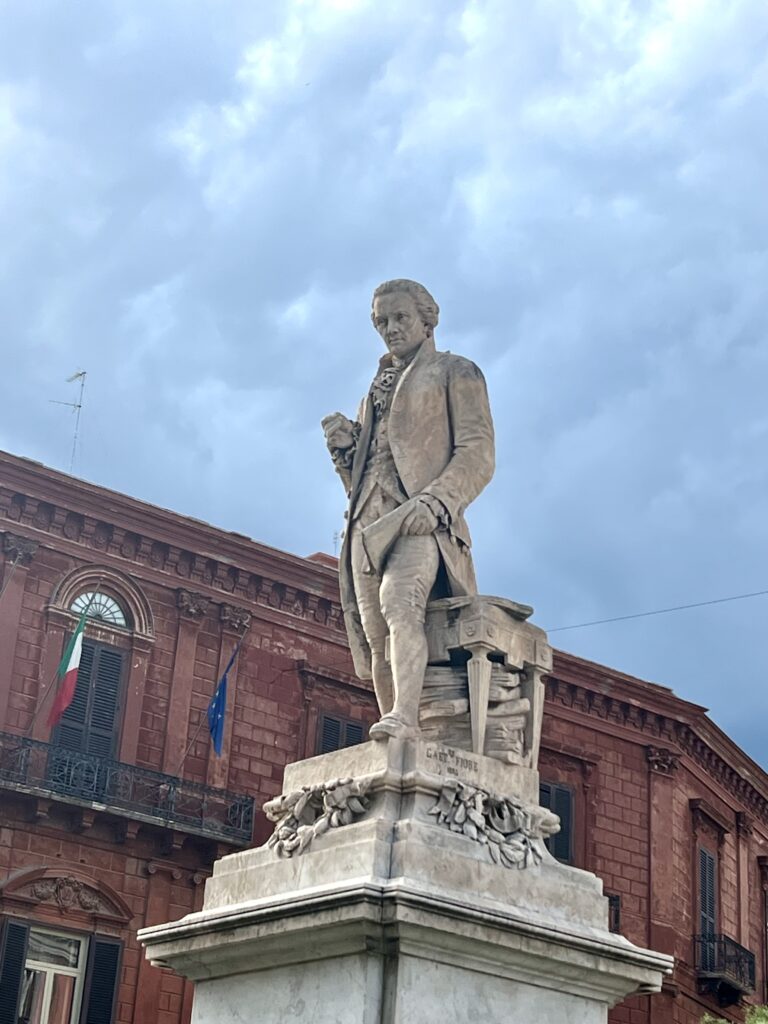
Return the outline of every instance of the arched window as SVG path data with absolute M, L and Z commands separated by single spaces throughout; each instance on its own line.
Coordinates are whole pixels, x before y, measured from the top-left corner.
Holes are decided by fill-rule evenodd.
M 77 596 L 70 606 L 70 610 L 80 616 L 84 611 L 88 617 L 114 626 L 127 628 L 129 624 L 124 610 L 115 598 L 105 593 L 98 591 L 86 591 Z
M 60 625 L 60 651 L 65 652 L 83 613 L 86 618 L 76 685 L 72 700 L 50 734 L 50 742 L 60 749 L 48 767 L 57 785 L 81 792 L 91 785 L 94 799 L 98 797 L 99 769 L 81 756 L 122 761 L 123 729 L 126 718 L 126 703 L 136 687 L 135 669 L 143 660 L 135 654 L 146 649 L 146 641 L 152 638 L 152 612 L 144 596 L 133 580 L 107 566 L 82 566 L 60 582 L 48 609 L 49 621 Z M 134 708 L 130 713 L 132 722 L 135 718 Z

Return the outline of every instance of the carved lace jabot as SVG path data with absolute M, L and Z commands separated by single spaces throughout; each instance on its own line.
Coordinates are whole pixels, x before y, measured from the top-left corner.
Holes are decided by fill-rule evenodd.
M 402 372 L 407 364 L 402 361 L 391 358 L 381 366 L 372 383 L 370 393 L 372 403 L 376 412 L 380 416 L 385 413 L 389 406 L 392 394 Z

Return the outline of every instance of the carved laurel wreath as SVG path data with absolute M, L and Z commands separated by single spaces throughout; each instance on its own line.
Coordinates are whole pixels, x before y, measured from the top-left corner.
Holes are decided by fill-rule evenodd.
M 267 843 L 268 847 L 275 849 L 278 856 L 290 857 L 307 849 L 313 840 L 330 829 L 347 825 L 366 812 L 369 804 L 366 794 L 370 781 L 357 781 L 351 778 L 341 778 L 284 794 L 264 805 L 264 811 L 269 820 L 277 822 L 274 831 Z
M 526 806 L 512 799 L 496 797 L 486 791 L 455 781 L 445 782 L 435 805 L 429 812 L 441 824 L 456 832 L 487 846 L 492 861 L 510 868 L 525 868 L 540 863 L 543 857 L 543 839 L 560 831 L 559 818 L 544 808 Z

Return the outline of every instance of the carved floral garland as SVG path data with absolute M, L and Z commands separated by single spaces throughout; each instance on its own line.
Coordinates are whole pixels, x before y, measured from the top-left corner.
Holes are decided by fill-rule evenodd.
M 437 821 L 451 830 L 487 846 L 492 860 L 506 867 L 525 868 L 540 863 L 543 857 L 543 839 L 560 831 L 559 819 L 545 808 L 526 806 L 512 799 L 496 797 L 486 791 L 458 782 L 445 782 L 436 803 L 429 813 L 437 817 Z
M 306 850 L 313 840 L 330 829 L 347 825 L 368 810 L 368 800 L 366 796 L 369 781 L 357 781 L 351 778 L 341 778 L 285 794 L 265 804 L 263 809 L 269 820 L 277 822 L 274 831 L 266 845 L 274 847 L 278 856 L 290 857 L 295 853 L 299 854 Z

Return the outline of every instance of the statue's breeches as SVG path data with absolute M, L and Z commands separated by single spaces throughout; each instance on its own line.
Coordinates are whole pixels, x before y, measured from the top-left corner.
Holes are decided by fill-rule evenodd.
M 367 571 L 368 560 L 363 547 L 358 524 L 353 524 L 351 534 L 351 564 L 354 588 L 363 629 L 372 652 L 382 653 L 387 635 L 399 625 L 423 624 L 427 603 L 435 583 L 440 562 L 439 550 L 435 536 L 402 536 L 397 539 L 388 557 L 382 578 Z

